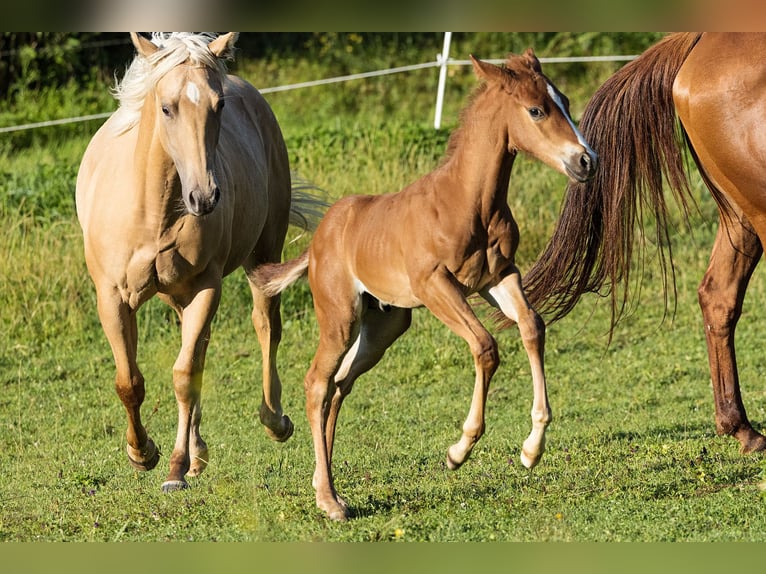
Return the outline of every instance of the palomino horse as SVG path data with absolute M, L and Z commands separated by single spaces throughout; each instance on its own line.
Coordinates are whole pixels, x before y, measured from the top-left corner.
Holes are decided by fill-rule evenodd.
M 308 272 L 320 334 L 319 346 L 305 379 L 306 407 L 314 443 L 316 464 L 313 480 L 317 505 L 333 519 L 344 520 L 350 515 L 346 502 L 334 490 L 331 461 L 337 416 L 342 403 L 358 377 L 379 362 L 386 349 L 410 326 L 412 308 L 424 306 L 468 343 L 474 359 L 476 377 L 470 409 L 460 441 L 448 448 L 447 463 L 450 469 L 460 468 L 485 430 L 484 410 L 490 380 L 499 364 L 497 342 L 479 321 L 465 297 L 477 292 L 518 325 L 531 366 L 533 383 L 532 432 L 523 444 L 521 459 L 526 468 L 535 466 L 544 451 L 544 432 L 551 419 L 543 368 L 544 324 L 525 298 L 514 258 L 520 233 L 507 204 L 509 178 L 517 153 L 523 150 L 569 177 L 583 182 L 592 175 L 598 160 L 569 118 L 567 100 L 543 74 L 538 60 L 530 49 L 522 56 L 509 55 L 504 69 L 472 58 L 475 73 L 485 81 L 463 113 L 460 127 L 451 136 L 446 160 L 439 168 L 397 193 L 377 196 L 350 196 L 332 205 L 318 227 L 307 251 L 294 261 L 258 269 L 268 293 L 277 294 Z
M 585 184 L 570 184 L 557 228 L 542 256 L 524 279 L 530 301 L 554 320 L 568 314 L 584 292 L 594 292 L 606 285 L 612 289 L 612 327 L 620 317 L 627 302 L 634 229 L 641 224 L 641 206 L 653 212 L 657 222 L 657 241 L 667 293 L 667 272 L 673 273 L 672 254 L 661 251 L 669 243 L 662 183 L 664 178 L 685 212 L 690 199 L 684 156 L 684 135 L 703 179 L 717 203 L 720 212 L 719 227 L 709 264 L 698 292 L 703 317 L 713 388 L 717 432 L 736 437 L 743 453 L 766 450 L 766 438 L 751 427 L 742 401 L 735 357 L 734 336 L 748 282 L 762 254 L 762 243 L 766 238 L 766 130 L 766 66 L 766 34 L 696 34 L 687 33 L 668 36 L 612 76 L 594 95 L 583 114 L 581 128 L 602 159 L 597 177 Z M 683 129 L 678 131 L 676 113 Z
M 141 422 L 140 409 L 145 394 L 144 379 L 137 364 L 137 312 L 140 306 L 156 294 L 176 311 L 181 321 L 182 347 L 173 368 L 173 383 L 178 405 L 178 429 L 164 491 L 187 487 L 184 475 L 199 475 L 207 464 L 208 450 L 200 435 L 202 377 L 211 322 L 220 302 L 222 278 L 241 265 L 250 279 L 254 307 L 252 318 L 263 354 L 263 396 L 259 416 L 271 438 L 284 442 L 294 430 L 291 420 L 281 412 L 281 387 L 275 360 L 281 333 L 279 298 L 264 294 L 251 278 L 260 264 L 279 261 L 288 222 L 302 224 L 301 205 L 311 208 L 310 199 L 299 193 L 293 203 L 287 152 L 277 121 L 266 102 L 251 84 L 226 73 L 224 60 L 231 57 L 237 35 L 231 33 L 217 37 L 187 34 L 154 37 L 154 42 L 132 33 L 132 39 L 138 53 L 116 91 L 121 106 L 95 134 L 84 155 L 78 175 L 76 197 L 78 217 L 83 231 L 86 262 L 97 292 L 98 313 L 116 362 L 116 390 L 128 414 L 127 451 L 132 466 L 145 471 L 156 466 L 160 453 Z

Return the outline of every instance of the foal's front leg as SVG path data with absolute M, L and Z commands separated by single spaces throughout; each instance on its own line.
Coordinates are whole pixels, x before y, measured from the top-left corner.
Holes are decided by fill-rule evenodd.
M 460 441 L 449 447 L 447 455 L 447 466 L 454 471 L 466 461 L 475 445 L 484 433 L 485 427 L 485 405 L 490 382 L 499 364 L 498 346 L 495 340 L 483 326 L 472 310 L 455 278 L 445 269 L 438 269 L 434 273 L 418 282 L 419 288 L 415 293 L 431 312 L 454 332 L 467 342 L 473 355 L 476 375 L 469 413 L 462 427 L 462 435 Z
M 519 270 L 513 266 L 511 272 L 503 278 L 501 282 L 482 293 L 489 302 L 500 309 L 507 317 L 518 324 L 523 344 L 529 359 L 533 379 L 532 431 L 522 445 L 521 462 L 525 467 L 532 468 L 538 463 L 544 451 L 546 428 L 552 419 L 551 411 L 548 401 L 544 369 L 545 326 L 541 318 L 528 302 L 522 288 Z
M 173 382 L 178 408 L 178 424 L 176 441 L 170 460 L 170 469 L 167 480 L 162 485 L 163 491 L 167 492 L 189 487 L 184 477 L 187 473 L 192 476 L 198 475 L 207 467 L 208 457 L 208 449 L 200 435 L 199 428 L 201 420 L 201 391 L 205 358 L 210 335 L 210 324 L 220 302 L 220 285 L 201 289 L 181 311 L 182 323 L 182 347 L 173 368 Z

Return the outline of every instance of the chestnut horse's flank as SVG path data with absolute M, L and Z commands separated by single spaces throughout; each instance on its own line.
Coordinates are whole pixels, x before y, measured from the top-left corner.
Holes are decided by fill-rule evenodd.
M 484 409 L 490 380 L 499 364 L 497 343 L 475 316 L 465 297 L 477 292 L 518 325 L 531 364 L 533 383 L 532 432 L 523 444 L 521 459 L 526 467 L 533 467 L 543 454 L 545 429 L 551 419 L 543 368 L 544 324 L 525 299 L 514 258 L 520 235 L 507 203 L 508 183 L 516 153 L 525 151 L 567 176 L 582 181 L 592 176 L 597 159 L 570 120 L 566 98 L 545 78 L 531 49 L 524 56 L 509 56 L 504 69 L 473 59 L 475 73 L 485 81 L 463 113 L 460 126 L 451 138 L 447 157 L 439 168 L 394 195 L 345 197 L 330 208 L 315 232 L 308 250 L 299 258 L 281 265 L 260 267 L 258 274 L 267 291 L 276 294 L 308 272 L 320 334 L 319 346 L 305 380 L 307 412 L 315 448 L 316 468 L 313 476 L 317 505 L 335 520 L 349 517 L 348 506 L 334 489 L 331 466 L 334 435 L 338 411 L 357 378 L 376 364 L 387 349 L 410 325 L 412 307 L 424 306 L 467 342 L 474 359 L 476 375 L 472 401 L 461 439 L 447 450 L 447 465 L 454 470 L 463 464 L 484 431 Z
M 201 384 L 211 323 L 220 299 L 222 277 L 241 266 L 248 275 L 254 303 L 252 318 L 263 354 L 263 393 L 260 418 L 272 439 L 287 440 L 293 429 L 290 419 L 281 412 L 281 385 L 276 368 L 276 353 L 281 334 L 279 297 L 266 295 L 251 278 L 260 264 L 279 261 L 288 223 L 305 224 L 315 205 L 307 194 L 297 194 L 292 189 L 287 153 L 277 121 L 262 96 L 250 84 L 226 73 L 224 62 L 233 52 L 236 33 L 215 37 L 191 34 L 155 35 L 153 41 L 131 34 L 138 54 L 115 91 L 121 106 L 93 137 L 83 157 L 77 179 L 76 205 L 83 233 L 86 264 L 96 287 L 99 316 L 116 362 L 116 389 L 128 415 L 127 452 L 132 465 L 146 471 L 156 466 L 160 453 L 141 422 L 140 408 L 144 398 L 144 379 L 137 363 L 137 310 L 156 294 L 176 311 L 181 321 L 182 347 L 173 369 L 173 382 L 178 405 L 178 429 L 164 491 L 186 487 L 184 476 L 202 473 L 208 461 L 208 450 L 199 433 Z
M 641 223 L 641 209 L 651 210 L 657 221 L 657 238 L 664 275 L 673 272 L 672 256 L 661 253 L 668 244 L 663 178 L 685 210 L 690 200 L 683 156 L 684 136 L 703 179 L 720 208 L 719 228 L 708 267 L 698 291 L 704 322 L 716 412 L 717 432 L 732 435 L 739 441 L 743 452 L 766 451 L 766 438 L 751 427 L 742 401 L 735 358 L 734 333 L 750 278 L 762 254 L 762 244 L 766 237 L 766 80 L 766 34 L 685 34 L 670 35 L 609 78 L 588 103 L 580 127 L 602 159 L 597 177 L 587 183 L 570 184 L 557 228 L 546 250 L 524 279 L 530 301 L 554 320 L 568 314 L 583 293 L 611 287 L 614 325 L 627 305 L 634 231 Z M 678 130 L 676 116 L 680 119 L 682 130 Z M 666 291 L 674 282 L 666 280 Z

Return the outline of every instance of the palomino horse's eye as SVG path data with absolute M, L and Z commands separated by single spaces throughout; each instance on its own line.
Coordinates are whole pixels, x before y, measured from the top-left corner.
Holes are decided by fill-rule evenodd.
M 544 118 L 545 114 L 543 110 L 541 108 L 537 107 L 533 107 L 528 110 L 529 114 L 533 120 L 538 121 Z
M 162 112 L 166 117 L 170 117 L 171 115 L 171 111 L 168 105 L 162 105 L 161 108 Z

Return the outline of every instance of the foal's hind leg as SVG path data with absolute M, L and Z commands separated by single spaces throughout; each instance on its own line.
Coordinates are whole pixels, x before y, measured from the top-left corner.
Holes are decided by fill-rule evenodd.
M 532 468 L 538 463 L 544 451 L 546 429 L 552 418 L 548 401 L 544 369 L 545 326 L 541 318 L 529 304 L 522 289 L 520 274 L 517 268 L 512 267 L 510 274 L 505 276 L 502 281 L 482 294 L 490 303 L 497 307 L 510 319 L 518 324 L 523 344 L 529 359 L 533 380 L 532 431 L 522 445 L 521 462 L 526 468 Z
M 127 444 L 127 455 L 132 466 L 138 470 L 147 471 L 155 467 L 159 460 L 159 453 L 153 441 L 147 434 L 141 420 L 140 410 L 145 394 L 144 378 L 139 369 L 136 361 L 137 351 L 137 332 L 136 311 L 123 302 L 117 290 L 110 287 L 101 287 L 97 292 L 99 318 L 112 350 L 116 367 L 115 389 L 127 412 L 128 426 L 126 434 Z
M 360 332 L 354 343 L 345 356 L 335 376 L 336 389 L 329 406 L 325 423 L 325 435 L 328 460 L 331 466 L 336 424 L 339 411 L 345 398 L 351 391 L 354 383 L 357 378 L 374 367 L 382 358 L 387 348 L 408 329 L 411 323 L 411 310 L 393 307 L 385 311 L 374 307 L 366 309 L 362 318 Z
M 734 337 L 736 325 L 742 310 L 742 306 L 749 280 L 762 254 L 762 246 L 755 232 L 746 220 L 733 217 L 721 221 L 707 271 L 698 290 L 699 300 L 705 324 L 705 331 L 716 410 L 716 425 L 719 433 L 731 435 L 739 440 L 743 452 L 766 450 L 766 437 L 755 431 L 748 420 L 741 397 L 735 353 Z

